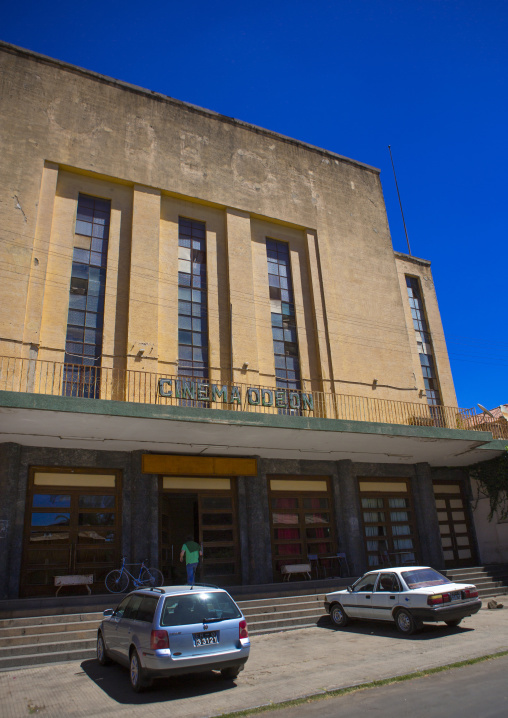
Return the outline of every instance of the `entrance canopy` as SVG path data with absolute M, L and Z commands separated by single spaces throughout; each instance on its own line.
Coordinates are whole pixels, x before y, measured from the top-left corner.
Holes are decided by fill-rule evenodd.
M 123 451 L 141 450 L 164 453 L 292 459 L 336 461 L 346 459 L 360 462 L 412 464 L 426 462 L 433 466 L 465 466 L 496 457 L 504 451 L 506 440 L 493 440 L 490 432 L 472 431 L 426 426 L 408 426 L 384 423 L 322 419 L 274 414 L 255 414 L 239 411 L 201 409 L 194 407 L 152 405 L 1 391 L 0 396 L 1 415 L 0 442 L 13 442 L 28 446 Z

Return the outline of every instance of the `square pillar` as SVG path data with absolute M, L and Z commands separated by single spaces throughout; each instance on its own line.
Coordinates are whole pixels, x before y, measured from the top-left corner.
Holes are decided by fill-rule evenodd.
M 431 466 L 427 463 L 417 463 L 415 467 L 415 473 L 412 484 L 414 499 L 416 521 L 419 538 L 422 563 L 438 570 L 444 568 L 445 564 L 442 548 L 437 512 L 433 488 Z

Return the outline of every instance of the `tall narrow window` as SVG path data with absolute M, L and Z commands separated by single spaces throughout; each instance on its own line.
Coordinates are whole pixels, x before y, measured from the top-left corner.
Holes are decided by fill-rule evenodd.
M 178 303 L 178 340 L 179 344 L 178 373 L 180 377 L 193 377 L 200 381 L 208 379 L 208 342 L 206 264 L 206 244 L 205 223 L 179 218 Z
M 268 239 L 266 241 L 272 331 L 275 363 L 276 386 L 289 392 L 301 390 L 298 346 L 293 291 L 291 278 L 289 249 L 285 242 Z M 280 413 L 298 413 L 296 409 L 279 409 Z
M 420 284 L 418 278 L 406 276 L 406 281 L 410 307 L 414 326 L 427 399 L 428 405 L 435 406 L 442 404 L 439 388 L 439 384 L 433 354 L 433 348 L 431 336 L 425 314 L 425 308 L 422 296 Z
M 80 194 L 78 200 L 70 289 L 67 329 L 63 394 L 67 396 L 78 396 L 88 398 L 98 398 L 100 390 L 100 369 L 102 353 L 104 301 L 106 278 L 106 269 L 111 205 L 109 200 L 104 200 Z

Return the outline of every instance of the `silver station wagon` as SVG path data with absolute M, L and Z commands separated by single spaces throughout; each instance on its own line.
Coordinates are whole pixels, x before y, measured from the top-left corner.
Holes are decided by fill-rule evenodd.
M 174 586 L 137 590 L 126 596 L 117 608 L 104 611 L 104 618 L 98 630 L 97 643 L 97 657 L 102 666 L 114 661 L 128 667 L 132 689 L 139 692 L 155 678 L 219 669 L 225 679 L 233 679 L 237 677 L 249 657 L 250 645 L 246 621 L 237 604 L 225 590 L 204 585 L 193 586 Z
M 326 594 L 325 607 L 336 627 L 345 627 L 351 618 L 380 620 L 394 622 L 401 633 L 409 635 L 422 628 L 424 622 L 434 622 L 443 621 L 449 626 L 458 626 L 462 619 L 477 612 L 481 605 L 475 585 L 454 583 L 430 567 L 417 566 L 401 567 L 370 571 L 347 589 Z

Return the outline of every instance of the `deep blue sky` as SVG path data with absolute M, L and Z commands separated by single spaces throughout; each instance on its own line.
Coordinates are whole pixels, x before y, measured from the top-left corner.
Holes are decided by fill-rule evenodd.
M 508 3 L 504 0 L 313 0 L 259 0 L 255 3 L 225 2 L 102 2 L 72 3 L 54 0 L 48 4 L 27 0 L 20 6 L 12 2 L 3 6 L 0 39 L 303 140 L 380 168 L 394 249 L 407 251 L 387 146 L 391 143 L 413 255 L 431 260 L 460 407 L 473 407 L 478 401 L 489 408 L 508 402 L 507 270 L 508 60 Z

